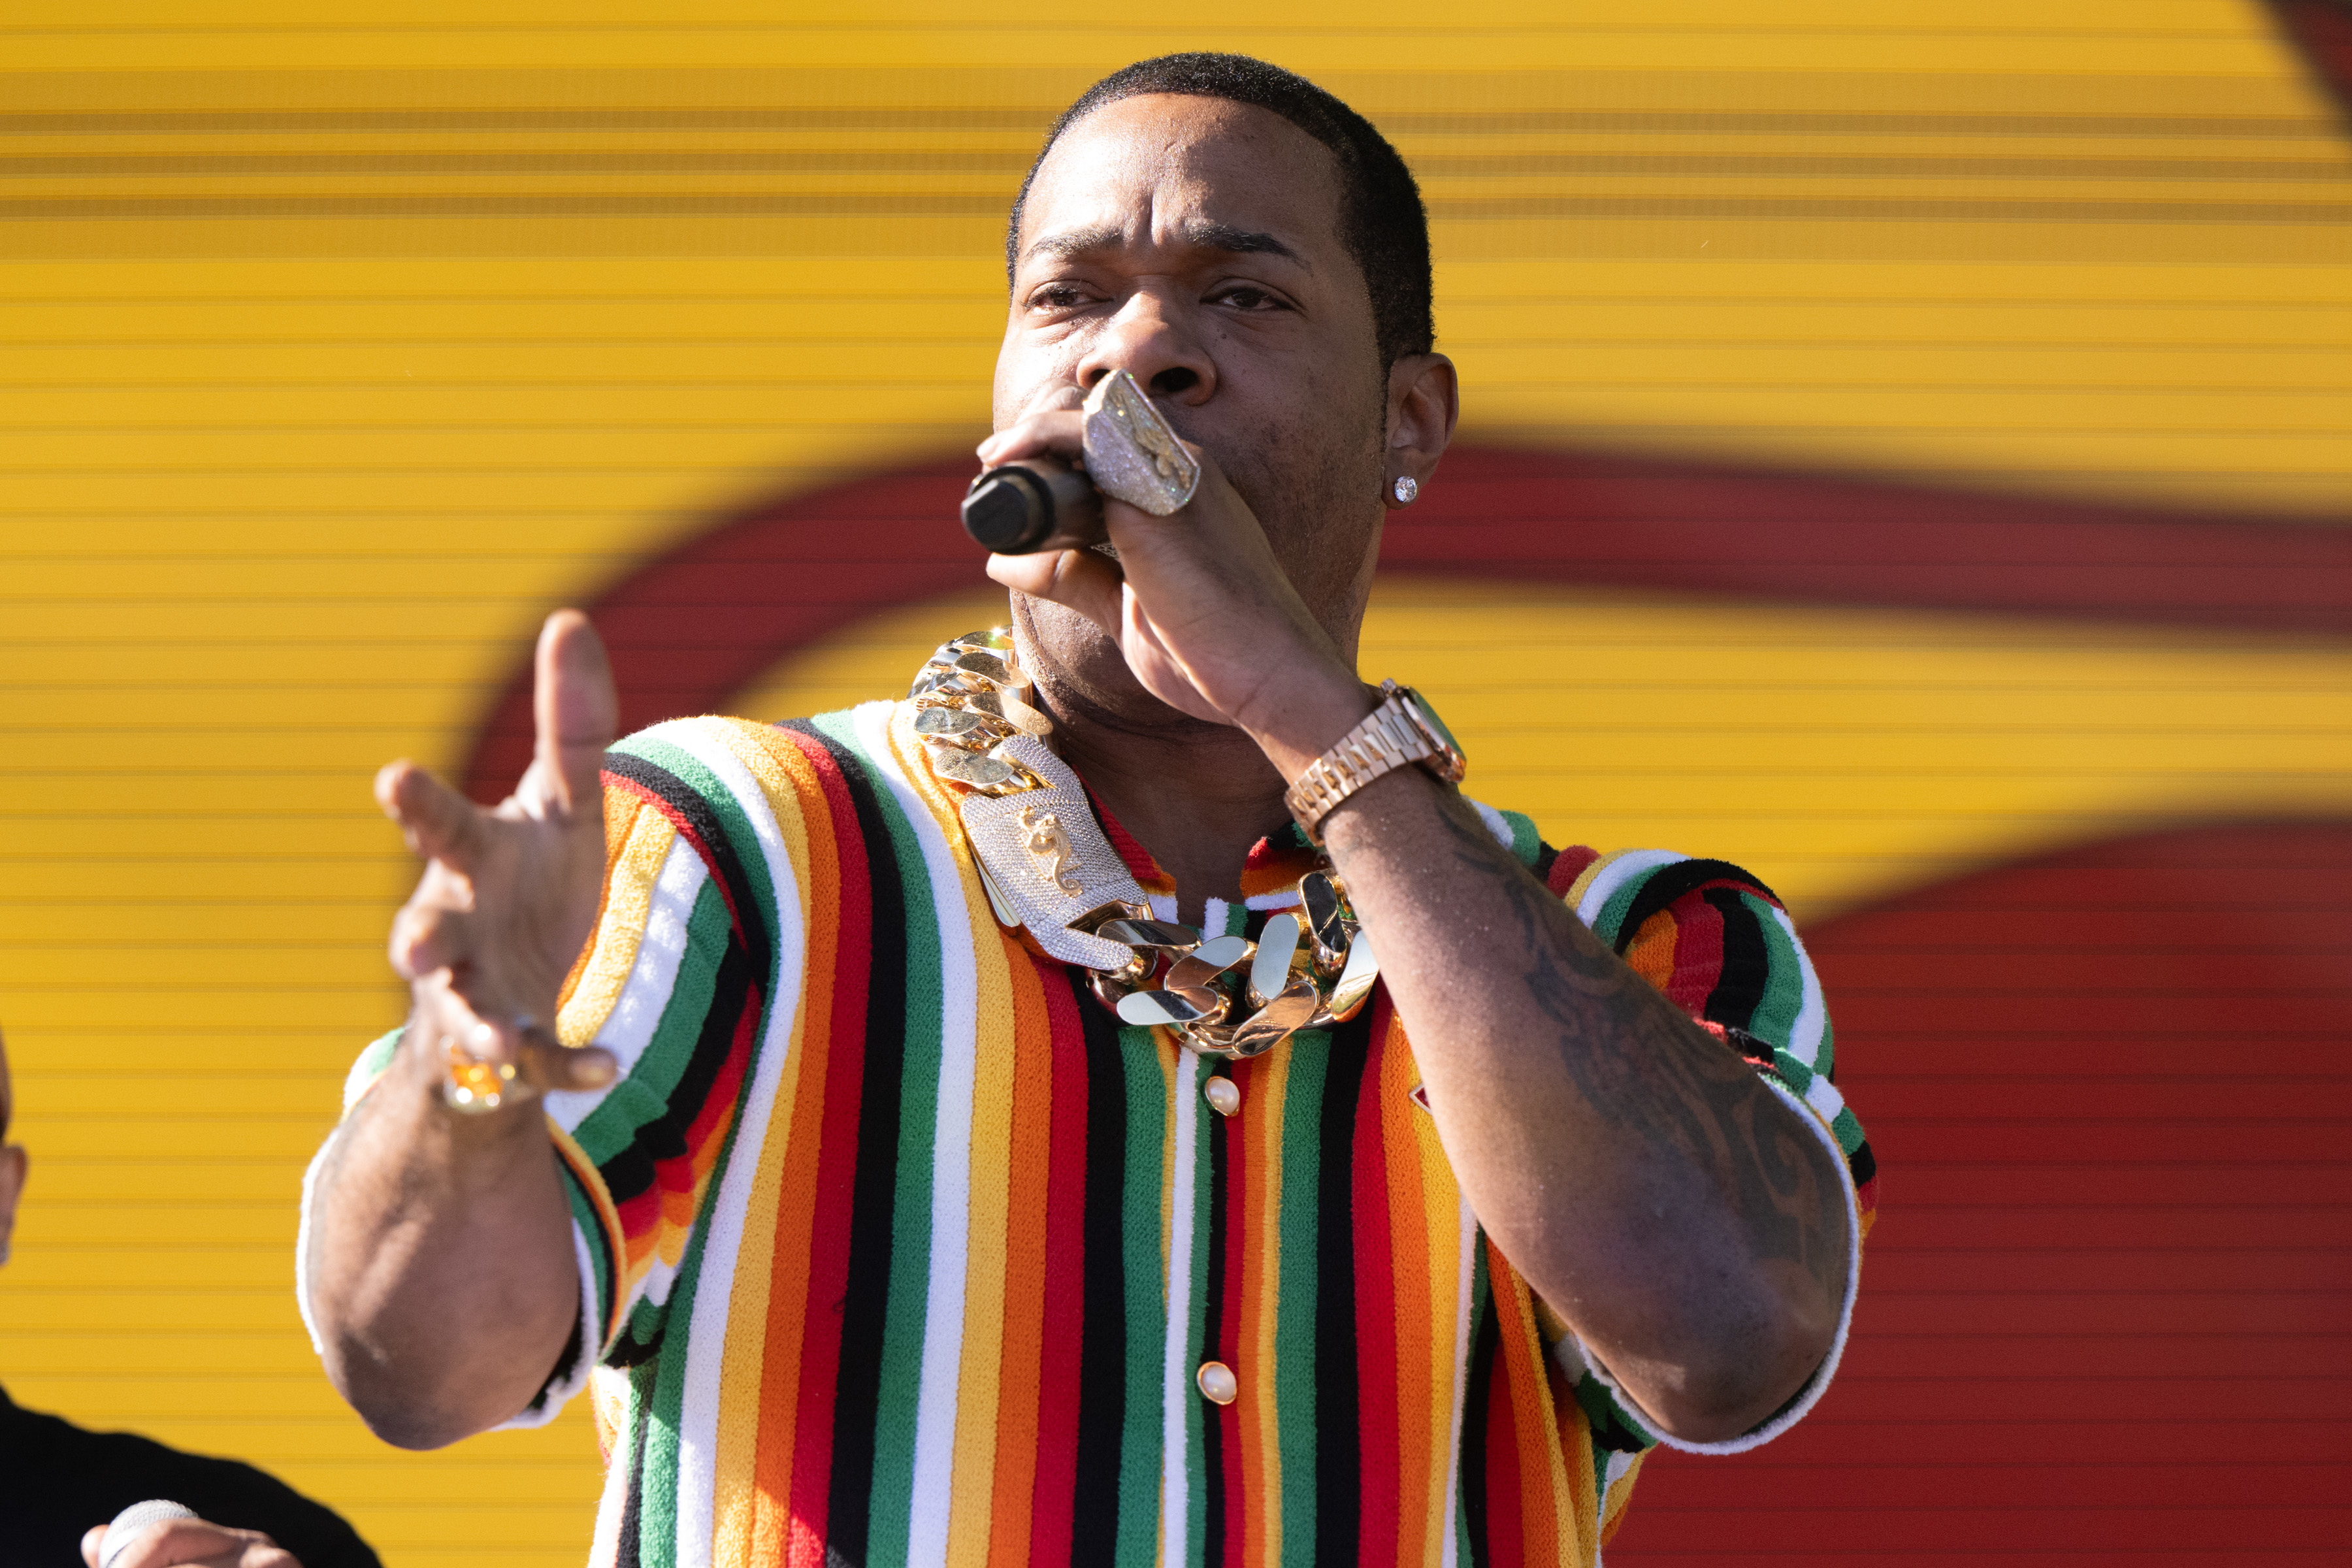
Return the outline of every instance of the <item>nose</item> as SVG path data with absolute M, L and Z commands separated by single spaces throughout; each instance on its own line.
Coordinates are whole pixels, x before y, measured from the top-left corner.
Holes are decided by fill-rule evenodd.
M 1171 310 L 1151 289 L 1138 289 L 1102 330 L 1077 365 L 1078 383 L 1088 390 L 1115 369 L 1125 369 L 1153 398 L 1197 406 L 1213 395 L 1217 379 L 1214 364 L 1197 335 L 1186 328 L 1181 310 Z

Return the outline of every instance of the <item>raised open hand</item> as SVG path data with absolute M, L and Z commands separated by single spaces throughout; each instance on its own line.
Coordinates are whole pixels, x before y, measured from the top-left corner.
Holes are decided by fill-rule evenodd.
M 537 1090 L 595 1088 L 611 1080 L 614 1060 L 602 1049 L 566 1049 L 555 1042 L 551 1026 L 560 988 L 594 926 L 605 859 L 600 760 L 616 732 L 617 698 L 605 650 L 584 615 L 568 608 L 548 616 L 536 647 L 534 674 L 535 756 L 511 795 L 495 808 L 482 808 L 409 761 L 388 763 L 375 780 L 378 801 L 428 864 L 417 888 L 394 921 L 389 947 L 391 963 L 413 986 L 410 1047 L 441 1063 L 452 1050 L 490 1064 L 513 1064 L 518 1082 Z

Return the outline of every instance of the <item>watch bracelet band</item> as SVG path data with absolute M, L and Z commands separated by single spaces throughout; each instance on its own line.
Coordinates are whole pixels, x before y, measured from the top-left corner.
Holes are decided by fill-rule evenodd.
M 1320 823 L 1344 800 L 1388 773 L 1437 755 L 1437 750 L 1406 712 L 1404 696 L 1392 681 L 1383 683 L 1384 699 L 1375 710 L 1300 773 L 1286 792 L 1286 804 L 1311 843 L 1321 844 Z

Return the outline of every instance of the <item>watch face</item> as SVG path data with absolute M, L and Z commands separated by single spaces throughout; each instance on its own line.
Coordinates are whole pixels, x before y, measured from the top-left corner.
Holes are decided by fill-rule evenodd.
M 1429 734 L 1440 743 L 1445 752 L 1444 773 L 1449 782 L 1458 782 L 1466 770 L 1466 758 L 1455 738 L 1429 702 L 1416 689 L 1405 689 L 1403 695 L 1412 714 Z

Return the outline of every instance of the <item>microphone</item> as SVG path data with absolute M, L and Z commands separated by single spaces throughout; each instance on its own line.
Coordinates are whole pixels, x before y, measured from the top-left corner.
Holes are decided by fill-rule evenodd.
M 1089 547 L 1107 540 L 1099 493 L 1085 473 L 1049 458 L 1024 460 L 988 469 L 973 480 L 961 504 L 961 520 L 969 536 L 995 554 L 1019 554 Z
M 111 1568 L 140 1531 L 150 1525 L 170 1521 L 199 1518 L 195 1511 L 175 1501 L 157 1499 L 137 1502 L 121 1510 L 108 1526 L 100 1549 L 99 1568 Z

